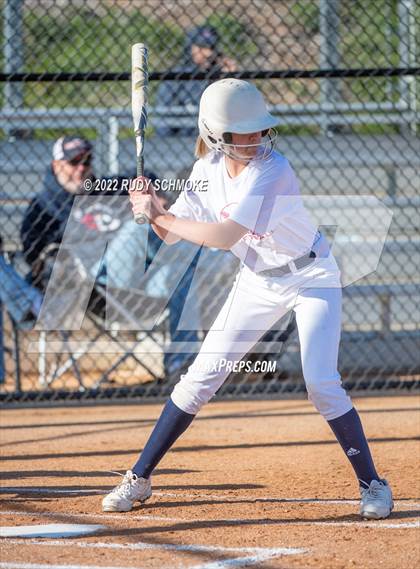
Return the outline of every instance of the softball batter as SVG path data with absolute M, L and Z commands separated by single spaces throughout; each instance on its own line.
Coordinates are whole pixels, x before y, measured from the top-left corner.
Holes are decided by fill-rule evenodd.
M 272 129 L 279 122 L 267 112 L 262 94 L 250 82 L 234 79 L 224 79 L 211 84 L 200 99 L 199 130 L 196 152 L 198 159 L 191 174 L 192 180 L 208 180 L 208 192 L 183 192 L 168 212 L 164 210 L 153 193 L 131 192 L 133 214 L 146 213 L 156 233 L 168 243 L 183 239 L 198 244 L 232 251 L 242 262 L 233 288 L 207 336 L 195 361 L 175 387 L 139 459 L 117 487 L 103 499 L 103 511 L 130 511 L 135 501 L 146 501 L 151 495 L 151 474 L 163 456 L 191 423 L 201 408 L 211 399 L 228 375 L 225 367 L 216 365 L 219 360 L 238 361 L 256 344 L 263 334 L 291 309 L 295 311 L 300 343 L 303 373 L 309 398 L 327 421 L 351 463 L 359 483 L 361 496 L 360 513 L 365 518 L 386 518 L 394 507 L 389 484 L 378 476 L 358 415 L 342 386 L 337 364 L 341 324 L 341 287 L 339 270 L 325 240 L 312 223 L 302 203 L 295 175 L 287 160 L 273 149 Z

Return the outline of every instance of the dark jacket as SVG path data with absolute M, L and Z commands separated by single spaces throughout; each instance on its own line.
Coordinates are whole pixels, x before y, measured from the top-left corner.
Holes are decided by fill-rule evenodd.
M 46 173 L 44 181 L 44 190 L 32 199 L 25 213 L 21 228 L 21 238 L 23 246 L 23 252 L 25 259 L 31 267 L 39 257 L 45 247 L 53 243 L 60 243 L 62 239 L 67 221 L 69 217 L 74 200 L 74 196 L 62 188 L 59 184 L 50 167 Z
M 198 107 L 201 95 L 206 88 L 210 83 L 209 79 L 202 80 L 194 79 L 188 80 L 180 80 L 162 81 L 159 86 L 156 98 L 156 105 L 173 106 L 185 106 L 190 105 Z M 177 67 L 171 71 L 178 73 L 188 73 L 193 77 L 198 73 L 203 73 L 201 68 L 191 63 L 189 64 Z M 211 75 L 220 72 L 220 67 L 217 64 L 206 72 L 211 78 Z
M 197 73 L 202 73 L 204 70 L 193 62 L 191 56 L 191 48 L 193 44 L 201 42 L 198 36 L 203 33 L 204 27 L 199 27 L 191 31 L 187 36 L 181 63 L 170 71 L 177 73 L 188 73 L 192 78 L 189 80 L 175 80 L 167 81 L 163 80 L 159 85 L 156 97 L 156 106 L 174 107 L 173 106 L 185 107 L 186 113 L 190 114 L 194 107 L 198 109 L 200 98 L 203 92 L 206 88 L 214 79 L 221 70 L 219 62 L 220 55 L 215 45 L 213 45 L 214 55 L 214 59 L 205 71 L 207 78 L 204 80 L 193 79 Z M 196 134 L 196 127 L 181 127 L 176 125 L 176 119 L 171 119 L 171 124 L 165 124 L 165 118 L 163 117 L 157 127 L 158 134 L 163 135 L 173 135 L 180 134 L 186 136 Z M 218 37 L 215 30 L 211 30 L 214 44 L 216 44 Z M 211 29 L 207 29 L 208 34 Z M 198 113 L 193 112 L 194 115 Z

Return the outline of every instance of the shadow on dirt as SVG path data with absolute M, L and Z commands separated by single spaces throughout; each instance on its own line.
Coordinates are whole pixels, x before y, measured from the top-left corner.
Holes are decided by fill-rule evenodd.
M 76 471 L 62 470 L 34 470 L 25 471 L 19 470 L 21 471 L 12 471 L 0 472 L 0 480 L 7 480 L 33 478 L 65 478 L 69 477 L 84 478 L 92 478 L 101 477 L 108 478 L 112 476 L 112 472 L 108 471 L 84 471 L 80 470 Z M 154 474 L 154 476 L 160 475 L 183 474 L 198 472 L 201 472 L 199 470 L 187 469 L 157 469 Z M 123 474 L 125 473 L 121 472 L 119 473 Z
M 250 419 L 301 416 L 314 416 L 320 414 L 314 410 L 304 410 L 308 405 L 306 403 L 298 406 L 282 407 L 281 411 L 275 408 L 261 411 L 249 411 L 237 413 L 219 413 L 215 415 L 207 416 L 198 416 L 193 422 L 198 422 L 225 419 L 239 419 L 243 418 Z M 50 423 L 14 424 L 2 425 L 2 430 L 33 429 L 71 427 L 80 427 L 110 425 L 125 425 L 133 426 L 147 424 L 154 424 L 157 419 L 157 415 L 155 418 L 145 419 L 125 419 L 90 421 L 79 421 Z M 375 409 L 358 409 L 358 414 L 395 413 L 403 413 L 420 411 L 420 407 L 403 407 L 405 408 Z M 304 409 L 299 411 L 299 406 Z M 292 411 L 287 411 L 287 409 L 292 409 Z
M 170 452 L 190 452 L 241 449 L 274 448 L 328 445 L 338 445 L 337 440 L 329 440 L 297 441 L 283 441 L 263 442 L 232 444 L 215 445 L 179 446 L 174 447 Z M 2 461 L 16 461 L 20 463 L 27 460 L 32 460 L 63 458 L 84 457 L 103 456 L 107 457 L 129 455 L 137 455 L 142 449 L 119 449 L 117 450 L 97 450 L 73 452 L 53 453 L 28 454 L 24 455 L 2 455 Z M 406 441 L 419 441 L 420 437 L 414 436 L 406 437 L 384 437 L 368 438 L 369 443 L 390 443 Z

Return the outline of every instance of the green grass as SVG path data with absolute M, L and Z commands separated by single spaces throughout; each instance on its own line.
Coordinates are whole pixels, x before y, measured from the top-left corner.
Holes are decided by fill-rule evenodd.
M 185 43 L 185 32 L 181 27 L 160 20 L 144 17 L 139 10 L 126 11 L 116 6 L 110 7 L 102 17 L 87 8 L 81 12 L 72 5 L 64 5 L 60 11 L 43 12 L 39 9 L 25 10 L 24 17 L 24 72 L 79 72 L 92 71 L 129 72 L 131 67 L 131 44 L 138 42 L 144 42 L 149 48 L 149 71 L 164 71 L 172 68 L 180 62 Z M 92 83 L 33 83 L 24 85 L 24 102 L 27 107 L 99 107 L 126 106 L 130 104 L 130 86 L 128 82 Z M 217 28 L 221 38 L 221 46 L 227 55 L 238 57 L 253 56 L 258 48 L 248 35 L 243 25 L 230 15 L 221 13 L 210 17 L 207 22 Z M 149 97 L 152 103 L 158 86 L 151 81 Z M 239 40 L 241 46 L 239 50 L 231 48 Z
M 66 135 L 74 135 L 75 133 L 90 140 L 95 140 L 97 137 L 97 130 L 93 128 L 70 129 L 57 129 L 51 128 L 49 129 L 39 129 L 34 131 L 33 138 L 40 140 L 55 140 L 61 136 Z M 133 130 L 132 128 L 125 127 L 119 129 L 119 140 L 128 139 L 134 139 Z M 154 129 L 151 127 L 147 127 L 145 133 L 145 138 L 147 139 L 154 136 Z
M 149 50 L 149 66 L 151 70 L 159 69 L 161 52 L 166 51 L 169 56 L 168 66 L 178 60 L 183 46 L 184 36 L 181 29 L 163 22 L 143 17 L 138 10 L 128 13 L 117 7 L 111 7 L 102 18 L 87 8 L 81 12 L 70 5 L 64 7 L 60 17 L 54 17 L 49 14 L 41 14 L 37 11 L 28 11 L 25 16 L 26 44 L 25 68 L 34 72 L 47 71 L 51 72 L 58 71 L 129 71 L 131 66 L 131 44 L 138 42 L 147 43 Z
M 391 135 L 398 134 L 399 130 L 398 125 L 374 124 L 366 124 L 362 125 L 353 125 L 352 130 L 355 134 L 370 135 Z
M 343 16 L 345 24 L 342 36 L 342 44 L 346 46 L 342 54 L 342 66 L 357 68 L 390 67 L 399 65 L 398 44 L 398 17 L 396 1 L 382 0 L 376 0 L 369 2 L 358 1 L 343 5 L 348 6 Z M 399 96 L 397 78 L 389 79 L 377 78 L 373 79 L 363 78 L 344 82 L 343 94 L 347 100 L 360 101 L 397 101 Z
M 252 39 L 244 25 L 230 14 L 219 13 L 215 13 L 205 20 L 205 24 L 212 26 L 217 30 L 220 38 L 220 49 L 224 54 L 233 58 L 238 61 L 241 61 L 245 58 L 255 56 L 258 52 L 258 46 Z
M 309 35 L 316 35 L 319 31 L 319 4 L 317 1 L 309 0 L 299 0 L 291 6 L 287 19 L 290 26 L 294 25 L 297 23 L 304 28 Z
M 59 17 L 35 11 L 28 11 L 25 16 L 25 71 L 37 72 L 105 71 L 112 72 L 129 72 L 131 68 L 131 45 L 137 42 L 144 42 L 149 47 L 149 71 L 161 70 L 160 57 L 163 52 L 168 54 L 167 66 L 171 66 L 179 60 L 185 36 L 180 28 L 155 20 L 144 18 L 138 10 L 129 14 L 117 7 L 111 7 L 102 18 L 88 9 L 80 13 L 72 6 L 65 6 Z M 45 83 L 31 84 L 25 88 L 25 103 L 31 107 L 40 106 L 53 107 L 79 106 L 86 107 L 99 106 L 103 107 L 126 106 L 130 105 L 130 86 L 128 82 L 88 83 L 77 82 L 73 83 L 51 84 Z M 152 101 L 156 87 L 150 84 L 150 97 Z
M 59 137 L 69 135 L 76 135 L 81 136 L 89 140 L 95 140 L 97 136 L 97 130 L 92 128 L 70 129 L 72 128 L 64 129 L 55 129 L 51 128 L 49 129 L 38 129 L 34 131 L 32 137 L 36 140 L 49 140 L 54 141 L 58 139 Z
M 275 128 L 276 133 L 279 137 L 286 136 L 306 136 L 310 135 L 312 136 L 320 134 L 320 128 L 317 126 L 284 125 L 284 126 L 280 125 Z
M 339 3 L 340 31 L 340 68 L 366 68 L 399 66 L 401 64 L 398 51 L 399 45 L 399 20 L 397 0 L 353 0 Z M 341 81 L 341 95 L 345 101 L 356 102 L 373 101 L 377 102 L 392 101 L 396 102 L 399 97 L 399 78 L 362 78 Z M 298 26 L 309 40 L 313 40 L 319 32 L 319 3 L 306 0 L 298 0 L 291 5 L 287 20 L 290 26 Z M 417 39 L 420 34 L 420 3 L 412 3 L 415 11 L 414 18 L 417 23 Z M 420 56 L 420 42 L 417 42 L 417 62 Z

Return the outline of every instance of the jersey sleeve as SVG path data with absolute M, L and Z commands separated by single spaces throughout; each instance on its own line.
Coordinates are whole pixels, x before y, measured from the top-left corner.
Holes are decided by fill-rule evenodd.
M 287 160 L 283 157 L 282 161 L 278 160 L 264 168 L 255 169 L 247 191 L 230 216 L 230 219 L 247 228 L 256 235 L 264 235 L 275 230 L 285 216 L 290 216 L 301 201 L 296 177 L 293 170 Z
M 211 221 L 205 202 L 205 192 L 198 191 L 185 188 L 181 192 L 175 203 L 170 207 L 168 211 L 177 217 L 197 221 Z M 200 160 L 195 163 L 188 180 L 192 182 L 197 181 L 205 180 L 205 173 Z M 203 185 L 199 183 L 197 187 L 201 187 Z

